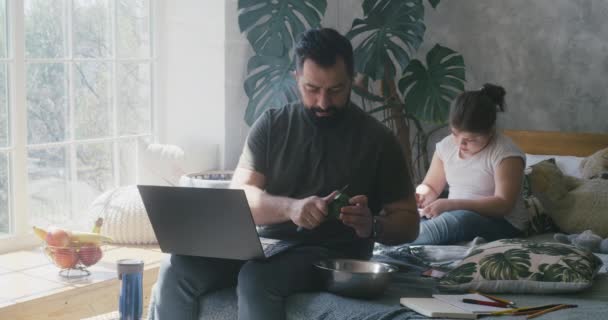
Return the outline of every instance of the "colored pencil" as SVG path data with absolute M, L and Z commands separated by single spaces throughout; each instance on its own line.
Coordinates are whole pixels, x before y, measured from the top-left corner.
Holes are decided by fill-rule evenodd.
M 574 308 L 578 306 L 576 305 L 561 304 L 554 307 L 538 311 L 537 313 L 534 313 L 530 315 L 528 315 L 526 319 L 531 319 L 545 314 L 551 312 L 567 308 Z
M 470 299 L 464 298 L 466 299 L 462 299 L 463 304 L 464 303 L 481 305 L 497 307 L 504 308 L 508 308 L 508 305 L 503 303 L 492 301 L 484 301 L 480 300 Z
M 552 304 L 548 305 L 545 305 L 533 307 L 525 307 L 517 308 L 506 310 L 498 311 L 490 313 L 491 315 L 495 315 L 512 314 L 518 312 L 536 311 L 550 308 L 560 305 L 558 304 Z
M 530 315 L 539 312 L 541 310 L 545 310 L 543 309 L 536 309 L 532 310 L 528 310 L 520 311 L 508 314 L 508 315 L 515 316 L 526 315 Z M 546 307 L 545 309 L 547 309 Z
M 515 303 L 511 301 L 501 298 L 483 293 L 479 292 L 474 292 L 481 295 L 485 297 L 494 301 L 509 305 L 514 307 L 515 305 Z

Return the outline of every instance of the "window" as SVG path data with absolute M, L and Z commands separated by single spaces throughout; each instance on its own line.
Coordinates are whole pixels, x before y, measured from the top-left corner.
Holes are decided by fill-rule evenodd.
M 8 58 L 8 31 L 6 0 L 0 0 L 0 235 L 8 232 L 10 207 L 9 196 L 9 187 L 10 183 L 9 178 L 9 160 L 11 155 L 9 145 L 9 126 L 10 118 L 8 104 L 8 66 L 11 62 Z
M 0 0 L 0 15 L 14 13 L 14 19 L 1 18 L 0 36 L 0 233 L 22 234 L 29 225 L 76 225 L 83 221 L 87 206 L 101 193 L 117 186 L 135 183 L 136 156 L 137 144 L 140 138 L 152 137 L 152 96 L 153 62 L 151 0 L 32 0 L 12 1 Z M 24 177 L 27 183 L 17 185 L 18 177 Z M 22 191 L 28 196 L 20 198 L 14 196 Z M 13 97 L 9 92 L 18 92 Z

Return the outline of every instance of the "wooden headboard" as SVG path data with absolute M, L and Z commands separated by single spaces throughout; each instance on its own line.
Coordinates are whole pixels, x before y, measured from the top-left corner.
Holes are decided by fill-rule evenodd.
M 525 153 L 547 155 L 561 155 L 588 156 L 601 149 L 608 147 L 608 134 L 590 133 L 576 133 L 543 131 L 528 131 L 504 130 L 504 134 L 510 137 Z

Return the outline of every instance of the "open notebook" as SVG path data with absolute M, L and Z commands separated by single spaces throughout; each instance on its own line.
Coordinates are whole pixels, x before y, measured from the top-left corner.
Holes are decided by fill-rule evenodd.
M 400 299 L 400 304 L 427 317 L 470 319 L 475 319 L 482 314 L 487 314 L 498 311 L 506 310 L 509 308 L 503 308 L 465 303 L 461 300 L 466 298 L 471 299 L 492 302 L 492 300 L 479 294 L 468 294 L 446 295 L 435 294 L 432 298 L 410 298 L 406 297 Z

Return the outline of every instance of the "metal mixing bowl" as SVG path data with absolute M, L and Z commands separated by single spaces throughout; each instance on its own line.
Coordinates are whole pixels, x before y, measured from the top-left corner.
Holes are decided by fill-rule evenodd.
M 344 296 L 359 298 L 371 298 L 376 297 L 383 293 L 388 285 L 392 274 L 398 270 L 397 267 L 384 263 L 371 261 L 351 259 L 325 259 L 314 264 L 321 274 L 327 291 Z

